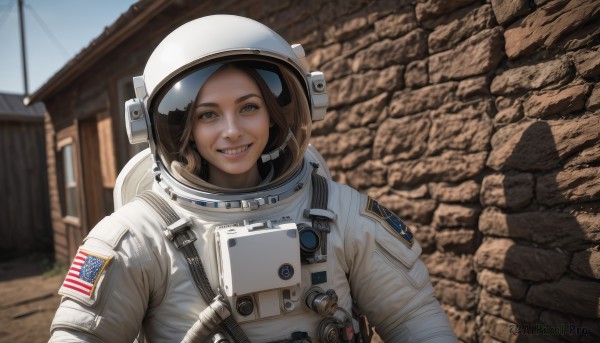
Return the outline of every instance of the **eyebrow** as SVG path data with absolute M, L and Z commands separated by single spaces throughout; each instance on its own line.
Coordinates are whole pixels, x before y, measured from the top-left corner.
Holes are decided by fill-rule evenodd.
M 236 105 L 237 104 L 242 102 L 250 98 L 255 97 L 262 99 L 262 97 L 254 93 L 250 93 L 248 94 L 243 96 L 235 100 Z M 215 103 L 200 103 L 195 106 L 196 108 L 199 107 L 217 107 L 219 106 Z

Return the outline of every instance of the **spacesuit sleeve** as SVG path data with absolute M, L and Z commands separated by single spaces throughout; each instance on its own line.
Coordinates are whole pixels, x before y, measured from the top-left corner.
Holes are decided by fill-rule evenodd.
M 133 342 L 139 333 L 142 321 L 149 302 L 150 287 L 144 265 L 148 265 L 150 257 L 137 237 L 131 233 L 128 227 L 112 217 L 106 217 L 91 231 L 78 251 L 76 256 L 59 291 L 62 299 L 52 323 L 50 342 Z
M 385 342 L 456 342 L 456 338 L 446 316 L 434 296 L 434 291 L 429 279 L 429 275 L 425 265 L 420 259 L 421 248 L 414 238 L 411 231 L 397 216 L 373 199 L 363 195 L 356 195 L 350 211 L 356 213 L 347 216 L 348 220 L 345 241 L 346 257 L 349 268 L 349 280 L 353 296 L 359 308 L 367 317 L 370 323 Z

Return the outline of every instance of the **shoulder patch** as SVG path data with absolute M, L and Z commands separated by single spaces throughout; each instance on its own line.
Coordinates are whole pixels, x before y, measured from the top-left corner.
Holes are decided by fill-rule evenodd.
M 368 197 L 366 206 L 362 212 L 366 216 L 374 219 L 381 223 L 390 233 L 396 237 L 408 247 L 412 248 L 415 240 L 411 231 L 402 221 L 398 216 L 370 197 Z
M 79 299 L 83 298 L 90 300 L 92 297 L 101 277 L 112 258 L 88 251 L 80 248 L 77 253 L 73 262 L 68 271 L 59 293 L 75 296 Z

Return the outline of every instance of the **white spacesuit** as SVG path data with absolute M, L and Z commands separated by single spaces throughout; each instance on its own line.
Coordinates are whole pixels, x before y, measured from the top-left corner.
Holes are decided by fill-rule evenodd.
M 142 77 L 134 78 L 137 99 L 127 102 L 126 123 L 131 142 L 150 142 L 152 188 L 101 221 L 85 239 L 59 292 L 64 297 L 52 323 L 52 342 L 133 342 L 141 331 L 148 342 L 360 342 L 366 331 L 357 314 L 364 314 L 385 342 L 456 342 L 456 338 L 433 293 L 426 268 L 418 257 L 422 248 L 399 218 L 372 199 L 326 178 L 327 170 L 312 149 L 307 152 L 311 120 L 323 119 L 328 101 L 322 72 L 307 73 L 299 62 L 304 53 L 299 45 L 290 47 L 280 36 L 260 23 L 236 16 L 216 15 L 191 21 L 168 35 L 152 53 Z M 232 66 L 250 71 L 267 101 L 272 121 L 269 142 L 259 160 L 260 181 L 256 187 L 232 189 L 211 184 L 202 169 L 206 162 L 200 162 L 191 170 L 189 149 L 197 150 L 186 129 L 200 89 L 215 73 Z M 141 183 L 139 179 L 120 176 L 121 181 Z

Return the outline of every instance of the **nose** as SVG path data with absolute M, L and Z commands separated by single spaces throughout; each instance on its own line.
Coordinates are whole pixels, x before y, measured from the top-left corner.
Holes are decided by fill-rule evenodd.
M 243 133 L 242 124 L 241 126 L 240 119 L 235 114 L 227 113 L 224 117 L 224 127 L 222 133 L 223 137 L 227 139 L 233 140 L 237 139 L 241 137 Z

